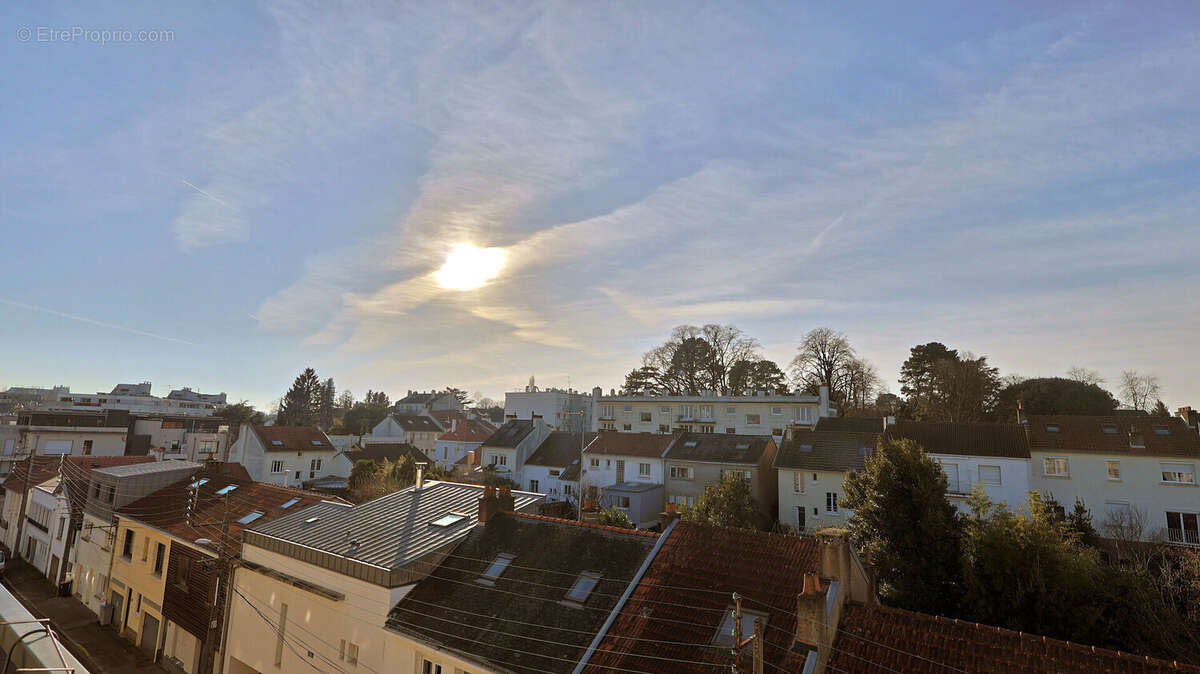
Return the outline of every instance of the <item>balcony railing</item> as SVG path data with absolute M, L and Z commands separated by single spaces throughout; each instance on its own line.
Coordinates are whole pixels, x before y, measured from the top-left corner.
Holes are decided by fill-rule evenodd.
M 1167 528 L 1167 537 L 1169 542 L 1190 545 L 1200 545 L 1200 531 L 1171 528 Z

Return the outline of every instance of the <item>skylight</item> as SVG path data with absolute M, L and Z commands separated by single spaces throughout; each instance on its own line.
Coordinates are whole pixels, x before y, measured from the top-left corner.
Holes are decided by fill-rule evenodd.
M 750 448 L 750 444 L 748 443 L 739 443 L 735 445 L 735 449 L 741 450 L 745 450 Z
M 444 515 L 431 523 L 431 526 L 443 528 L 449 527 L 468 519 L 467 515 L 460 513 L 449 513 Z
M 800 451 L 805 452 L 810 452 L 814 449 L 812 444 L 801 444 L 799 447 Z
M 189 485 L 190 488 L 196 488 L 205 484 L 209 482 L 209 478 L 202 478 Z
M 315 446 L 321 446 L 323 445 L 322 441 L 318 440 L 313 440 L 312 439 L 311 444 Z
M 218 495 L 225 495 L 237 489 L 237 484 L 232 484 L 224 487 L 214 492 Z
M 1152 426 L 1153 432 L 1157 435 L 1164 435 L 1162 436 L 1170 435 L 1170 429 L 1165 425 L 1156 424 Z
M 507 568 L 515 556 L 507 553 L 500 553 L 483 573 L 477 581 L 489 585 L 494 584 L 493 581 L 499 578 Z
M 1116 424 L 1102 424 L 1102 431 L 1106 434 L 1115 434 L 1118 432 L 1118 428 Z
M 319 516 L 315 516 L 309 518 L 304 521 L 305 524 L 312 524 L 316 522 L 320 519 Z
M 684 444 L 685 447 L 696 447 L 698 444 L 698 442 L 693 440 L 689 440 L 691 441 L 686 441 Z
M 280 440 L 273 440 L 272 439 L 271 444 L 275 446 L 282 446 L 283 442 Z
M 280 506 L 283 510 L 289 508 L 297 503 L 302 499 L 299 498 L 292 498 Z
M 237 520 L 238 524 L 248 524 L 253 522 L 264 515 L 264 512 L 260 511 L 255 511 L 248 514 Z
M 601 577 L 600 574 L 592 572 L 583 572 L 577 579 L 566 595 L 567 601 L 583 604 L 587 599 L 598 583 Z
M 734 607 L 729 607 L 712 641 L 713 645 L 720 647 L 732 647 L 734 639 Z M 741 630 L 743 640 L 754 633 L 754 623 L 756 619 L 762 619 L 764 631 L 767 626 L 768 615 L 761 613 L 743 610 L 741 617 Z
M 1056 433 L 1060 431 L 1060 427 L 1059 424 L 1047 424 L 1045 428 L 1047 432 L 1052 432 Z

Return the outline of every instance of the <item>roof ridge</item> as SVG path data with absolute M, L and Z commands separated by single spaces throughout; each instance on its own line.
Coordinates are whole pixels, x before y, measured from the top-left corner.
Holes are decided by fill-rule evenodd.
M 662 535 L 659 533 L 636 529 L 628 529 L 588 522 L 581 522 L 574 520 L 527 513 L 513 512 L 506 512 L 502 514 L 528 519 L 588 528 L 612 531 L 618 533 L 642 536 L 656 538 Z

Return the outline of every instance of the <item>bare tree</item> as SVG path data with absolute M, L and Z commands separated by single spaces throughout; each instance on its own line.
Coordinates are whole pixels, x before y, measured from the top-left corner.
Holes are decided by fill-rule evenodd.
M 855 357 L 847 363 L 842 379 L 844 397 L 843 404 L 846 409 L 864 409 L 871 406 L 875 401 L 878 394 L 882 392 L 882 384 L 874 365 L 863 359 Z
M 1073 366 L 1067 370 L 1067 377 L 1075 381 L 1087 384 L 1099 385 L 1105 381 L 1098 371 L 1079 366 Z
M 706 389 L 721 391 L 728 389 L 727 377 L 732 366 L 740 360 L 760 360 L 759 343 L 732 325 L 707 324 L 703 326 L 678 325 L 664 344 L 643 355 L 641 372 L 651 372 L 645 368 L 653 368 L 665 392 L 694 393 Z
M 829 387 L 831 393 L 837 393 L 839 397 L 845 393 L 845 377 L 857 357 L 846 336 L 829 328 L 816 328 L 806 334 L 798 348 L 798 353 L 790 363 L 791 374 L 798 387 L 811 392 L 823 385 Z
M 1157 375 L 1143 374 L 1135 370 L 1124 370 L 1121 375 L 1120 389 L 1123 402 L 1138 411 L 1149 411 L 1153 402 L 1159 398 L 1160 386 Z
M 711 348 L 710 376 L 712 381 L 719 384 L 714 389 L 723 390 L 728 388 L 728 373 L 735 363 L 742 361 L 761 360 L 760 343 L 755 339 L 746 335 L 736 326 L 730 325 L 706 324 L 700 330 L 700 336 L 706 340 Z

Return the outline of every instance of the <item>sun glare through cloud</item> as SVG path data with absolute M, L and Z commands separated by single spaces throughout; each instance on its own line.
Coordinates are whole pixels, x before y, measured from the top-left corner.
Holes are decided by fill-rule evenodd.
M 467 244 L 456 246 L 449 254 L 445 262 L 435 275 L 438 284 L 447 289 L 464 290 L 479 288 L 496 277 L 504 266 L 506 254 L 502 248 L 482 248 Z

